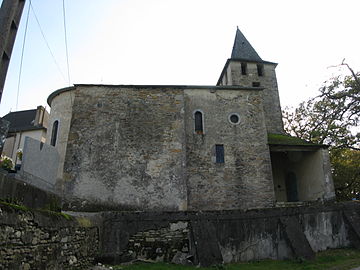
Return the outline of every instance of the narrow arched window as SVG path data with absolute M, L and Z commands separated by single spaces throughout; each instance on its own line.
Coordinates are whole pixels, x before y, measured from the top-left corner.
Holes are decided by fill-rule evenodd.
M 194 115 L 195 121 L 195 133 L 199 134 L 203 134 L 203 116 L 202 112 L 198 111 L 196 111 Z
M 264 76 L 264 68 L 262 64 L 257 64 L 257 68 L 258 76 Z
M 59 122 L 57 119 L 53 124 L 52 131 L 51 140 L 50 144 L 53 146 L 57 145 L 56 144 L 58 129 Z

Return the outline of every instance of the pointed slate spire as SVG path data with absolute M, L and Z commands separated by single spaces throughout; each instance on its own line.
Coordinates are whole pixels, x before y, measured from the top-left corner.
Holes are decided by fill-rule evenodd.
M 237 28 L 236 35 L 235 39 L 231 56 L 231 59 L 239 59 L 258 62 L 262 62 L 262 60 L 255 50 L 239 29 L 240 28 Z

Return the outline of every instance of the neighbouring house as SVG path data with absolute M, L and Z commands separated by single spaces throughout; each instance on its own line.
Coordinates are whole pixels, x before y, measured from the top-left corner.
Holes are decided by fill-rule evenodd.
M 52 109 L 46 141 L 57 149 L 60 161 L 55 186 L 74 209 L 98 209 L 102 207 L 115 207 L 119 209 L 162 210 L 207 210 L 240 209 L 271 207 L 278 203 L 331 200 L 335 198 L 327 147 L 310 143 L 287 135 L 284 131 L 275 70 L 277 63 L 262 60 L 243 34 L 237 29 L 233 50 L 222 71 L 216 86 L 164 85 L 121 85 L 79 84 L 53 92 L 47 100 Z
M 49 114 L 43 106 L 39 106 L 35 109 L 21 111 L 11 112 L 7 114 L 2 118 L 10 122 L 9 130 L 6 138 L 3 150 L 3 154 L 13 159 L 14 164 L 22 163 L 17 156 L 17 152 L 23 149 L 25 140 L 26 137 L 30 137 L 39 141 L 45 143 L 47 128 L 48 128 Z

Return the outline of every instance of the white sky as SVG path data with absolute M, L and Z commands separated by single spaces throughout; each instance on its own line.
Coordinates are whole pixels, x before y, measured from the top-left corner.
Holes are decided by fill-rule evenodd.
M 334 72 L 338 72 L 338 68 L 327 68 L 330 66 L 340 64 L 343 58 L 357 71 L 360 70 L 360 39 L 358 35 L 360 0 L 304 0 L 300 1 L 278 0 L 259 0 L 255 1 L 233 0 L 65 0 L 66 6 L 69 58 L 71 83 L 116 84 L 148 84 L 215 85 L 226 60 L 230 57 L 237 25 L 261 57 L 265 60 L 280 63 L 276 69 L 282 106 L 295 105 L 301 101 L 317 94 L 317 88 Z M 46 100 L 49 94 L 60 88 L 68 86 L 58 70 L 44 41 L 31 11 L 25 47 L 18 106 L 17 110 L 33 109 L 38 105 L 48 106 Z M 65 76 L 67 75 L 62 14 L 62 0 L 31 0 L 48 42 Z M 15 110 L 21 51 L 29 0 L 27 0 L 13 53 L 0 107 L 0 116 Z

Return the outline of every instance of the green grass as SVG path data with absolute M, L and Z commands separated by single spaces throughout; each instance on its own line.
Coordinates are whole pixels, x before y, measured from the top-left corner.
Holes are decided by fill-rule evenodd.
M 25 206 L 19 204 L 11 203 L 13 202 L 8 202 L 0 200 L 0 205 L 4 205 L 18 210 L 25 211 L 29 211 L 29 208 Z
M 0 205 L 2 205 L 10 207 L 18 210 L 25 211 L 35 211 L 40 212 L 44 214 L 56 216 L 70 220 L 74 218 L 69 215 L 61 212 L 59 212 L 53 211 L 46 208 L 42 209 L 32 209 L 27 207 L 20 204 L 10 203 L 12 202 L 7 202 L 0 200 Z
M 268 144 L 273 145 L 281 145 L 300 146 L 321 146 L 323 145 L 313 143 L 299 138 L 288 135 L 283 134 L 279 134 L 269 133 L 268 136 Z
M 330 250 L 317 253 L 316 259 L 312 261 L 294 260 L 274 261 L 276 260 L 265 260 L 253 262 L 214 266 L 206 268 L 185 266 L 162 263 L 137 263 L 126 266 L 113 266 L 113 269 L 121 270 L 197 270 L 195 269 L 204 270 L 348 270 L 360 266 L 360 250 L 348 249 L 338 249 L 334 250 Z

